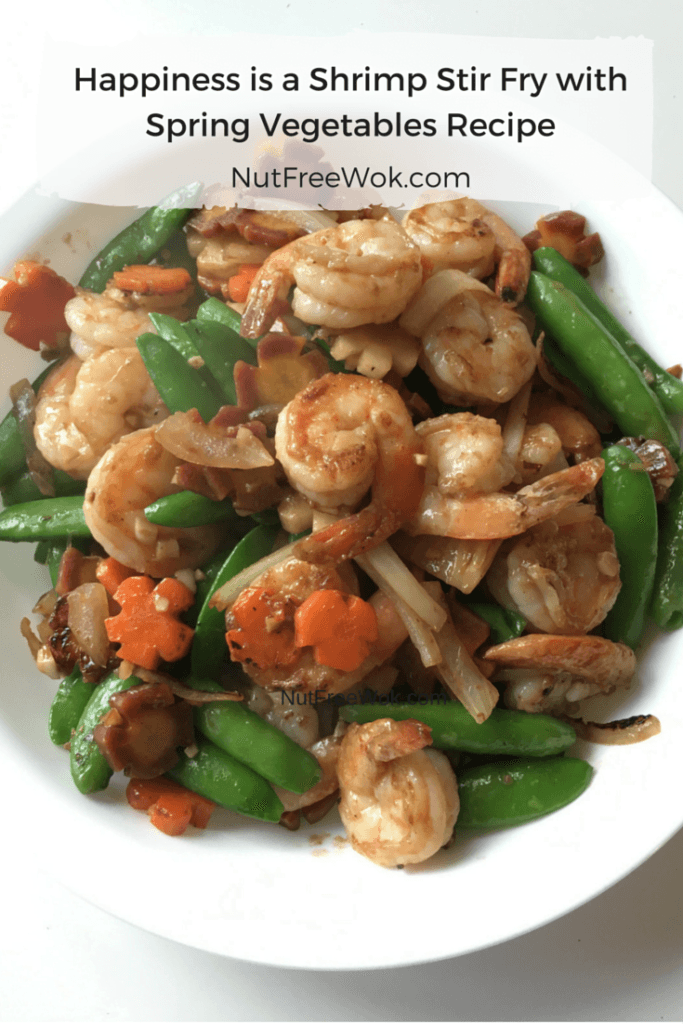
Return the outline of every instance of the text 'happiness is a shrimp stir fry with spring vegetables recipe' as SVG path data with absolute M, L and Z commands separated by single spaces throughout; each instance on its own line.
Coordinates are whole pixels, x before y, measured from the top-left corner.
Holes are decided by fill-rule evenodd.
M 49 715 L 49 738 L 69 752 L 72 780 L 84 795 L 105 789 L 114 771 L 127 775 L 127 801 L 169 836 L 206 826 L 216 805 L 293 830 L 338 808 L 352 847 L 380 866 L 423 862 L 450 844 L 456 830 L 500 828 L 532 820 L 574 801 L 590 783 L 592 767 L 568 752 L 577 737 L 595 743 L 633 743 L 657 735 L 661 724 L 650 714 L 598 724 L 582 702 L 629 686 L 648 619 L 666 630 L 683 625 L 683 492 L 678 435 L 671 418 L 683 411 L 680 367 L 661 368 L 607 309 L 589 283 L 589 268 L 604 256 L 601 240 L 575 211 L 547 215 L 521 239 L 504 220 L 470 197 L 430 204 L 399 216 L 379 206 L 353 212 L 264 212 L 235 208 L 190 209 L 177 202 L 149 210 L 97 255 L 76 287 L 40 263 L 24 259 L 0 288 L 0 309 L 10 314 L 4 331 L 48 361 L 41 375 L 11 387 L 12 409 L 0 426 L 0 540 L 32 542 L 53 583 L 20 626 L 39 671 L 59 682 Z

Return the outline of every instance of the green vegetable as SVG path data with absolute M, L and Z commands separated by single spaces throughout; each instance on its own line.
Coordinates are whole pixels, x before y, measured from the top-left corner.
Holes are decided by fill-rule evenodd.
M 678 438 L 657 397 L 648 387 L 637 367 L 630 358 L 615 347 L 611 338 L 577 298 L 564 286 L 537 272 L 531 273 L 526 300 L 543 328 L 548 332 L 561 350 L 590 382 L 601 404 L 614 417 L 624 435 L 652 438 L 664 443 L 676 457 L 680 454 Z
M 28 470 L 9 482 L 1 491 L 3 506 L 8 507 L 15 504 L 41 500 L 45 497 L 36 485 Z M 86 481 L 75 479 L 62 470 L 55 469 L 53 475 L 56 498 L 85 493 Z
M 297 744 L 286 735 L 239 702 L 220 701 L 195 708 L 194 719 L 197 729 L 220 748 L 251 768 L 270 782 L 293 792 L 303 793 L 319 782 L 322 775 L 320 766 L 314 756 Z M 200 690 L 221 691 L 222 687 L 212 680 L 198 680 L 191 677 L 186 683 Z
M 494 604 L 477 601 L 473 602 L 466 602 L 467 607 L 490 625 L 491 629 L 490 643 L 498 644 L 520 636 L 527 625 L 527 620 L 521 614 Z
M 49 711 L 48 728 L 50 738 L 54 744 L 62 746 L 70 741 L 72 733 L 77 727 L 87 705 L 94 693 L 95 687 L 83 680 L 80 669 L 76 667 L 60 684 Z
M 191 491 L 183 491 L 178 493 L 160 498 L 145 508 L 144 514 L 149 521 L 158 525 L 170 527 L 193 527 L 206 525 L 237 517 L 231 502 L 227 499 L 222 501 L 215 501 Z
M 93 738 L 93 731 L 103 717 L 110 709 L 109 699 L 115 694 L 129 689 L 133 686 L 142 684 L 140 680 L 133 675 L 124 681 L 119 678 L 117 672 L 113 672 L 94 688 L 91 696 L 81 715 L 71 740 L 70 749 L 71 772 L 73 780 L 80 792 L 88 794 L 105 789 L 113 772 Z
M 604 450 L 605 470 L 602 481 L 604 520 L 613 531 L 620 568 L 621 587 L 616 601 L 603 623 L 602 632 L 605 637 L 616 642 L 620 641 L 635 649 L 640 641 L 645 627 L 645 617 L 653 590 L 657 555 L 658 526 L 656 501 L 651 480 L 640 458 L 632 451 L 620 444 Z
M 683 413 L 683 383 L 665 370 L 641 347 L 605 305 L 580 273 L 558 252 L 551 248 L 545 247 L 539 249 L 533 254 L 534 266 L 539 271 L 570 289 L 612 337 L 614 344 L 634 362 L 657 395 L 665 411 L 669 413 Z
M 0 487 L 5 487 L 12 479 L 26 469 L 26 455 L 18 423 L 13 411 L 11 409 L 5 416 L 0 424 Z M 32 388 L 36 392 L 55 367 L 54 363 L 47 366 L 32 383 Z
M 678 474 L 672 486 L 668 499 L 663 511 L 652 601 L 650 609 L 650 613 L 656 624 L 666 630 L 675 630 L 683 627 L 683 457 L 678 462 Z
M 198 753 L 191 759 L 182 753 L 177 765 L 167 773 L 169 777 L 197 793 L 225 807 L 251 817 L 270 822 L 278 822 L 284 810 L 283 805 L 267 781 L 247 766 L 204 738 L 198 745 Z
M 475 829 L 502 828 L 520 824 L 543 816 L 569 804 L 584 792 L 591 780 L 593 769 L 587 762 L 577 758 L 558 757 L 544 760 L 498 762 L 465 769 L 458 774 L 458 788 L 460 800 L 458 827 Z
M 234 378 L 234 366 L 238 359 L 255 365 L 256 360 L 253 347 L 244 339 L 225 328 L 219 323 L 195 321 L 186 325 L 187 332 L 205 364 L 220 386 L 227 404 L 236 404 L 237 400 Z
M 157 331 L 158 335 L 178 350 L 186 360 L 200 355 L 187 332 L 183 323 L 168 315 L 157 313 L 150 313 L 149 318 Z
M 136 344 L 141 354 L 147 370 L 163 400 L 172 413 L 196 409 L 205 422 L 213 418 L 225 402 L 224 398 L 217 384 L 213 387 L 198 370 L 191 366 L 179 351 L 161 337 L 150 333 L 145 333 L 136 338 Z
M 257 339 L 242 339 L 240 334 L 241 318 L 237 312 L 213 296 L 201 304 L 197 312 L 197 320 L 206 323 L 218 323 L 231 330 L 234 334 L 253 348 L 257 346 Z
M 211 678 L 217 674 L 226 652 L 225 635 L 225 613 L 209 606 L 214 592 L 244 569 L 271 553 L 277 533 L 276 529 L 263 526 L 257 526 L 241 539 L 228 556 L 215 578 L 210 592 L 206 597 L 199 613 L 191 653 L 192 675 L 202 679 Z
M 85 522 L 82 495 L 45 499 L 13 505 L 0 513 L 0 540 L 15 541 L 35 541 L 71 535 L 79 537 L 90 537 L 90 532 Z
M 161 205 L 149 209 L 105 246 L 90 264 L 79 281 L 79 286 L 101 293 L 114 273 L 127 266 L 149 263 L 152 258 L 176 232 L 189 216 L 201 190 L 199 182 L 173 192 Z
M 365 723 L 380 718 L 390 718 L 396 720 L 416 719 L 432 729 L 432 744 L 437 749 L 458 750 L 476 754 L 498 754 L 546 757 L 562 752 L 575 742 L 577 736 L 571 726 L 551 716 L 495 709 L 484 723 L 478 724 L 460 703 L 452 701 L 442 704 L 422 704 L 372 703 L 342 706 L 340 716 L 344 721 Z

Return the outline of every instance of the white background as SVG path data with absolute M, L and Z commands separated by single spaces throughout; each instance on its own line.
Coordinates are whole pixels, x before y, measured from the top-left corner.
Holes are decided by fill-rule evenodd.
M 83 903 L 46 876 L 30 874 L 13 848 L 13 823 L 3 822 L 0 964 L 0 1013 L 2 1021 L 407 1020 L 681 1021 L 683 1009 L 683 916 L 681 912 L 682 833 L 631 876 L 565 919 L 499 947 L 442 963 L 399 970 L 362 973 L 310 973 L 253 966 L 198 952 L 146 934 Z M 0 124 L 3 158 L 0 168 L 0 204 L 8 205 L 32 182 L 40 53 L 43 30 L 85 41 L 137 31 L 228 32 L 233 28 L 294 34 L 326 34 L 350 29 L 436 31 L 509 37 L 513 56 L 515 36 L 562 38 L 644 35 L 655 40 L 655 140 L 652 180 L 683 209 L 683 161 L 680 40 L 683 36 L 683 9 L 678 0 L 515 0 L 470 0 L 466 8 L 449 0 L 383 2 L 291 0 L 237 6 L 220 0 L 117 0 L 116 4 L 64 0 L 60 3 L 13 4 L 2 11 L 3 55 L 0 65 Z M 88 137 L 80 124 L 63 123 L 77 147 Z M 653 785 L 670 786 L 672 800 L 682 801 L 678 780 L 653 780 Z M 443 909 L 458 929 L 457 901 Z M 377 921 L 376 942 L 382 943 L 382 920 Z M 483 898 L 482 913 L 497 913 Z M 46 836 L 45 863 L 49 870 L 49 840 Z

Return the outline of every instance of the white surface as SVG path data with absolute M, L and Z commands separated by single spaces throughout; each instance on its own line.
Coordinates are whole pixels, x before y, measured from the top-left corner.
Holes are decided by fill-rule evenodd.
M 540 931 L 499 947 L 443 964 L 363 975 L 313 975 L 244 965 L 156 939 L 77 901 L 8 853 L 5 868 L 7 908 L 3 907 L 2 1014 L 5 1020 L 90 1020 L 94 1019 L 207 1020 L 267 1019 L 680 1020 L 683 986 L 679 863 L 683 845 L 680 835 L 636 873 L 586 907 Z M 678 66 L 658 67 L 658 56 L 671 55 L 681 18 L 674 4 L 661 6 L 658 22 L 644 3 L 603 4 L 590 15 L 591 32 L 586 32 L 588 4 L 574 4 L 562 15 L 545 4 L 527 3 L 512 10 L 483 2 L 457 23 L 442 20 L 444 30 L 463 31 L 529 34 L 529 18 L 540 35 L 643 32 L 655 38 L 657 114 L 675 125 L 672 99 Z M 655 180 L 681 205 L 679 144 L 660 131 L 655 152 Z M 268 29 L 299 31 L 316 19 L 312 5 L 273 3 Z M 35 24 L 16 28 L 6 70 L 28 79 L 30 44 L 35 45 Z M 176 18 L 179 27 L 191 27 L 189 10 L 164 5 L 122 3 L 116 5 L 116 19 L 134 16 L 142 28 L 154 8 Z M 395 23 L 397 11 L 408 28 L 410 5 L 376 5 L 373 21 L 359 13 L 360 5 L 346 4 L 347 17 L 372 29 Z M 23 190 L 20 153 L 2 167 L 7 199 Z M 15 110 L 3 109 L 5 130 L 19 137 Z M 457 902 L 444 908 L 444 921 L 455 929 L 459 927 Z M 420 18 L 434 28 L 438 6 L 429 3 Z M 642 823 L 642 810 L 634 808 L 633 833 L 637 839 Z M 387 923 L 377 917 L 376 942 L 380 947 Z M 667 781 L 671 801 L 681 800 L 674 781 Z M 483 913 L 498 913 L 484 898 Z M 105 883 L 115 889 L 118 880 L 110 874 Z M 12 835 L 13 823 L 8 822 L 5 834 Z M 75 32 L 87 23 L 74 21 Z M 44 857 L 51 856 L 48 837 Z

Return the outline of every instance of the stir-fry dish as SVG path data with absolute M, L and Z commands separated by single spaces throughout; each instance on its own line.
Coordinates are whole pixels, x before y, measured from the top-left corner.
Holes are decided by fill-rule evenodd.
M 660 368 L 609 311 L 589 283 L 589 268 L 603 257 L 602 241 L 576 212 L 549 213 L 522 239 L 499 216 L 469 197 L 398 213 L 388 210 L 277 212 L 165 205 L 148 211 L 97 255 L 75 288 L 47 266 L 24 259 L 0 288 L 6 334 L 48 360 L 41 375 L 11 387 L 12 409 L 0 426 L 0 540 L 32 542 L 53 583 L 20 626 L 39 671 L 60 682 L 49 713 L 49 736 L 68 751 L 74 784 L 86 795 L 105 789 L 114 771 L 127 775 L 127 801 L 170 836 L 206 826 L 216 805 L 293 830 L 338 809 L 353 848 L 380 866 L 405 866 L 433 857 L 461 830 L 499 828 L 529 821 L 573 802 L 591 783 L 591 764 L 567 753 L 578 738 L 594 743 L 637 743 L 660 732 L 653 714 L 597 723 L 582 702 L 629 687 L 648 620 L 667 630 L 683 625 L 683 490 L 676 416 L 683 411 L 682 367 Z

